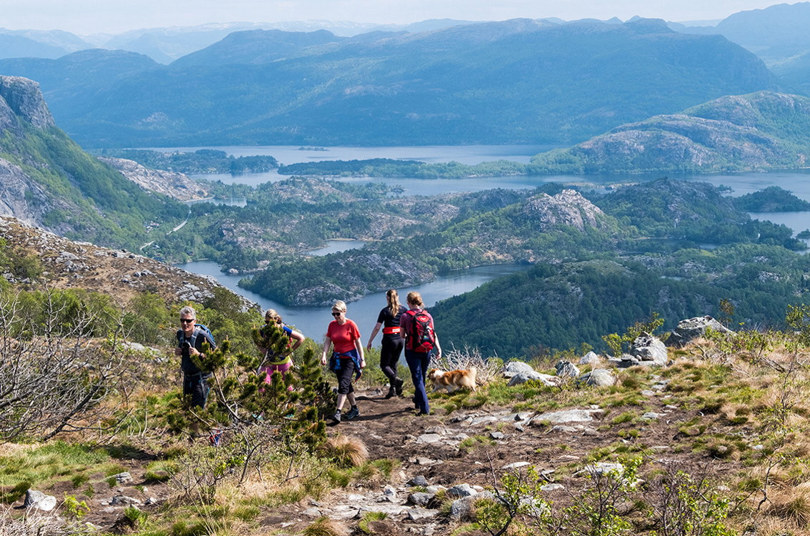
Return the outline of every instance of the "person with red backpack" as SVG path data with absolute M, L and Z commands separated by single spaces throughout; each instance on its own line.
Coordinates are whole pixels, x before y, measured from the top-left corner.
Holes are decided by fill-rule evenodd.
M 436 334 L 432 316 L 425 310 L 421 295 L 417 292 L 410 292 L 407 296 L 408 311 L 401 315 L 400 322 L 400 334 L 405 340 L 405 357 L 411 373 L 411 377 L 415 388 L 414 403 L 419 415 L 429 415 L 430 411 L 425 385 L 425 380 L 430 362 L 431 354 L 435 348 L 437 357 L 441 358 L 441 348 Z

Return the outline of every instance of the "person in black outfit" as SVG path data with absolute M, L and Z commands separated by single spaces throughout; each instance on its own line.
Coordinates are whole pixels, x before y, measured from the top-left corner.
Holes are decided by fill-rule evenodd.
M 383 372 L 389 380 L 390 388 L 385 398 L 392 398 L 395 394 L 399 397 L 402 393 L 403 380 L 397 376 L 397 363 L 403 349 L 404 342 L 400 334 L 400 317 L 407 309 L 399 303 L 398 294 L 395 289 L 389 289 L 386 294 L 388 305 L 380 311 L 376 324 L 372 331 L 367 344 L 367 349 L 371 350 L 372 342 L 381 327 L 383 332 L 380 359 L 380 366 Z
M 207 342 L 211 350 L 216 347 L 206 330 L 196 326 L 196 311 L 191 307 L 185 306 L 180 311 L 181 328 L 177 332 L 177 341 L 178 345 L 175 349 L 175 355 L 181 356 L 181 368 L 183 372 L 183 396 L 191 395 L 191 406 L 196 407 L 204 407 L 207 400 L 209 389 L 207 381 L 212 373 L 205 373 L 197 367 L 191 357 L 196 355 L 201 359 L 205 359 L 203 344 Z

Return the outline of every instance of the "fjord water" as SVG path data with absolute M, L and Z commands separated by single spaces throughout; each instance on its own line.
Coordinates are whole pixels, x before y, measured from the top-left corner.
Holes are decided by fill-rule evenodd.
M 523 145 L 501 146 L 473 146 L 387 147 L 303 147 L 281 146 L 247 147 L 195 147 L 160 149 L 166 151 L 192 151 L 204 148 L 218 149 L 235 156 L 270 155 L 283 164 L 328 160 L 346 160 L 378 158 L 412 159 L 428 162 L 442 162 L 455 161 L 470 165 L 501 159 L 527 163 L 533 155 L 549 148 Z M 354 177 L 337 179 L 346 182 L 381 182 L 401 187 L 404 195 L 422 194 L 429 190 L 430 195 L 473 192 L 496 188 L 517 189 L 532 189 L 552 182 L 597 188 L 618 183 L 629 183 L 655 179 L 661 176 L 634 176 L 538 176 L 478 177 L 466 179 L 434 179 L 398 178 L 394 179 Z M 225 286 L 266 308 L 273 308 L 279 311 L 287 322 L 299 328 L 304 334 L 317 340 L 321 338 L 331 317 L 329 307 L 286 307 L 241 288 L 237 284 L 241 277 L 224 274 L 214 262 L 194 262 L 179 266 L 194 273 L 212 276 Z M 810 173 L 786 173 L 748 173 L 732 175 L 702 175 L 677 177 L 684 180 L 707 182 L 716 186 L 727 186 L 734 197 L 776 185 L 810 202 Z M 400 290 L 403 295 L 412 290 L 420 291 L 429 307 L 439 301 L 471 290 L 492 279 L 525 268 L 516 266 L 494 266 L 473 269 L 438 278 L 434 281 L 417 287 Z M 356 321 L 365 340 L 374 324 L 379 311 L 385 304 L 384 293 L 375 293 L 348 304 L 348 316 Z M 795 233 L 810 228 L 810 212 L 750 214 L 755 218 L 768 220 L 789 226 Z M 253 185 L 282 180 L 288 177 L 274 172 L 236 176 L 226 175 L 201 175 L 196 177 L 225 182 Z M 330 241 L 324 249 L 309 252 L 314 255 L 331 253 L 362 246 L 361 241 Z
M 238 281 L 244 276 L 227 274 L 220 271 L 220 266 L 213 262 L 202 261 L 177 265 L 181 268 L 190 272 L 214 277 L 220 284 L 258 304 L 264 309 L 272 308 L 279 312 L 286 323 L 296 327 L 305 335 L 319 342 L 323 340 L 328 324 L 332 319 L 330 307 L 291 307 L 282 305 L 238 286 Z M 441 300 L 473 290 L 489 280 L 527 268 L 527 266 L 505 265 L 479 267 L 442 276 L 428 283 L 399 290 L 402 303 L 409 291 L 419 291 L 425 300 L 426 306 L 430 307 Z M 385 292 L 381 292 L 368 295 L 347 304 L 347 316 L 357 323 L 365 344 L 370 333 L 376 322 L 378 313 L 386 304 Z M 330 240 L 329 248 L 338 251 L 341 245 Z M 375 340 L 375 347 L 380 345 L 380 335 Z

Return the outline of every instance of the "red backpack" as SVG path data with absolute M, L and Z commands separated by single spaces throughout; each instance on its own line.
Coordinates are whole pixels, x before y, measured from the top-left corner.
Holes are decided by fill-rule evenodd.
M 412 319 L 411 326 L 411 331 L 408 335 L 408 344 L 413 351 L 421 353 L 428 353 L 434 348 L 435 342 L 435 336 L 433 328 L 431 326 L 431 316 L 424 310 L 414 311 L 416 310 L 410 310 L 405 313 L 411 315 Z

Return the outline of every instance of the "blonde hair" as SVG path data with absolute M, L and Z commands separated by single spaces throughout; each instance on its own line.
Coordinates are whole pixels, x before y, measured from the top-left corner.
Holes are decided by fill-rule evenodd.
M 423 301 L 420 293 L 415 291 L 411 291 L 407 296 L 407 302 L 418 307 L 423 307 Z
M 390 312 L 392 316 L 396 316 L 399 309 L 400 305 L 398 297 L 398 293 L 395 289 L 391 289 L 386 292 L 386 297 Z
M 280 314 L 276 311 L 273 309 L 268 309 L 265 313 L 265 320 L 272 320 L 277 323 L 281 324 L 282 322 L 282 318 Z
M 345 302 L 341 300 L 336 300 L 332 306 L 332 310 L 336 310 L 338 311 L 345 312 L 347 311 L 347 307 Z

